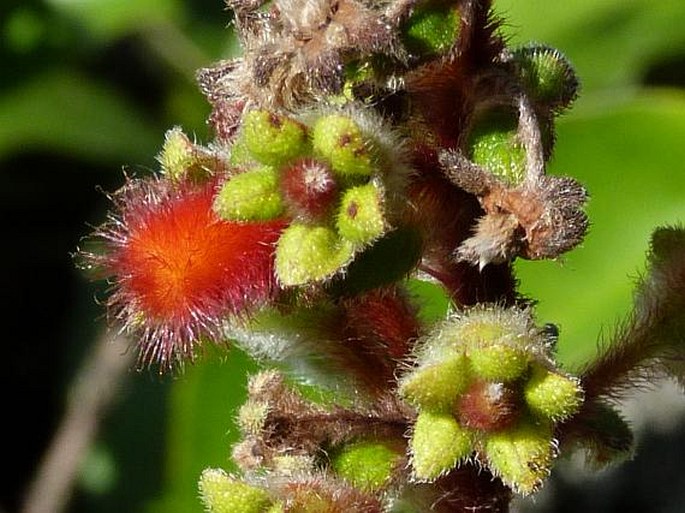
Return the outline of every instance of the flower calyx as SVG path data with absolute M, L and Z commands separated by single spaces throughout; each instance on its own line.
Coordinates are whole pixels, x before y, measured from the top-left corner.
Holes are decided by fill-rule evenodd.
M 549 472 L 556 453 L 553 433 L 555 424 L 575 414 L 582 404 L 582 390 L 578 381 L 555 368 L 551 362 L 546 339 L 534 325 L 529 311 L 496 307 L 479 307 L 450 317 L 423 340 L 417 353 L 414 367 L 400 379 L 399 394 L 418 410 L 409 445 L 411 465 L 414 478 L 420 481 L 433 481 L 468 461 L 476 461 L 485 466 L 513 490 L 524 495 L 535 491 Z

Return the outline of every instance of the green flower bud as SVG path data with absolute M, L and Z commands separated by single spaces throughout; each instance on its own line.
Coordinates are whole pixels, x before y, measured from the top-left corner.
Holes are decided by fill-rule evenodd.
M 182 178 L 186 175 L 188 169 L 195 163 L 194 150 L 194 145 L 190 140 L 183 132 L 180 127 L 175 127 L 165 133 L 165 141 L 162 150 L 157 158 L 161 166 L 162 172 L 173 180 L 178 180 Z
M 547 105 L 550 108 L 559 110 L 569 106 L 576 99 L 579 83 L 574 70 L 567 58 L 556 49 L 542 45 L 533 45 L 517 49 L 514 53 L 514 59 L 518 66 L 524 86 L 535 102 Z
M 267 415 L 269 411 L 269 407 L 267 403 L 257 401 L 249 400 L 241 406 L 237 418 L 237 423 L 242 432 L 253 435 L 259 435 L 263 430 L 266 420 Z
M 393 471 L 403 455 L 388 444 L 381 441 L 362 441 L 343 446 L 331 459 L 331 465 L 336 474 L 348 481 L 354 487 L 370 491 L 377 490 L 384 486 L 390 479 Z
M 331 114 L 318 119 L 313 127 L 312 138 L 313 149 L 316 155 L 326 159 L 330 164 L 333 171 L 344 177 L 356 178 L 357 177 L 369 177 L 374 171 L 372 154 L 371 142 L 365 137 L 360 128 L 351 118 L 340 114 Z
M 419 480 L 430 481 L 456 467 L 458 463 L 468 457 L 473 449 L 469 433 L 460 426 L 451 414 L 422 411 L 418 416 L 413 431 L 410 443 L 411 459 L 414 474 Z
M 256 162 L 252 156 L 245 142 L 245 137 L 238 137 L 233 143 L 230 149 L 229 165 L 233 167 L 246 167 L 250 165 L 254 165 Z
M 512 110 L 493 109 L 474 122 L 467 145 L 470 159 L 477 164 L 485 168 L 510 186 L 518 186 L 525 177 L 526 151 L 517 134 L 518 128 L 518 115 Z
M 501 478 L 503 482 L 519 493 L 525 495 L 535 491 L 549 473 L 554 454 L 551 427 L 547 424 L 535 425 L 527 422 L 523 422 L 512 429 L 491 433 L 485 441 L 485 452 L 490 470 Z
M 279 189 L 277 171 L 270 167 L 261 167 L 235 175 L 223 184 L 216 197 L 213 206 L 216 213 L 223 219 L 235 221 L 253 221 L 274 219 L 283 214 L 284 208 Z
M 300 224 L 292 224 L 282 233 L 277 246 L 275 264 L 277 276 L 281 283 L 287 286 L 301 285 L 312 282 L 321 281 L 332 276 L 352 259 L 354 252 L 352 244 L 341 239 L 333 229 L 321 226 L 312 226 Z
M 439 363 L 425 366 L 421 366 L 406 376 L 400 384 L 400 394 L 413 405 L 420 408 L 435 411 L 450 412 L 453 408 L 456 398 L 468 388 L 471 378 L 471 373 L 468 358 L 462 353 L 458 353 Z
M 565 419 L 577 412 L 582 403 L 582 390 L 577 380 L 550 371 L 541 365 L 537 364 L 532 367 L 531 376 L 524 386 L 524 396 L 529 408 L 534 415 L 555 421 Z
M 443 54 L 450 50 L 457 40 L 460 29 L 460 15 L 454 4 L 428 1 L 416 7 L 411 15 L 403 24 L 401 28 L 403 41 L 409 51 L 418 55 L 428 55 Z
M 344 192 L 336 220 L 337 230 L 341 236 L 358 246 L 365 246 L 382 235 L 386 229 L 386 225 L 383 210 L 383 192 L 372 183 L 363 185 L 349 188 Z
M 489 344 L 485 344 L 479 347 L 474 347 L 469 354 L 474 373 L 484 380 L 499 382 L 507 382 L 516 380 L 526 372 L 531 357 L 523 349 L 514 346 L 506 341 L 496 341 Z
M 305 127 L 297 121 L 262 110 L 254 110 L 246 114 L 243 120 L 242 138 L 246 147 L 254 158 L 261 163 L 277 167 L 306 152 L 307 148 L 307 135 Z
M 272 505 L 272 501 L 267 492 L 264 490 L 233 479 L 220 469 L 205 469 L 200 477 L 199 488 L 201 498 L 209 513 L 265 513 Z

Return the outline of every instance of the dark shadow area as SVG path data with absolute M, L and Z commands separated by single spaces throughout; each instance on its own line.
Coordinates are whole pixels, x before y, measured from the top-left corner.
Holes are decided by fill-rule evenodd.
M 642 83 L 647 86 L 658 87 L 664 87 L 685 88 L 685 54 L 675 54 L 677 55 L 663 56 L 658 60 L 650 65 L 646 71 L 642 79 Z

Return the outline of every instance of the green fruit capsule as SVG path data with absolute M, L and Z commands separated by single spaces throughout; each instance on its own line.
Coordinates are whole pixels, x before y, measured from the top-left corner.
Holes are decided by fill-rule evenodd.
M 288 286 L 302 285 L 313 282 L 321 281 L 332 276 L 352 259 L 354 252 L 353 246 L 348 242 L 343 241 L 333 229 L 322 226 L 312 226 L 296 223 L 291 225 L 282 233 L 277 246 L 275 264 L 277 277 L 282 284 Z
M 331 462 L 332 467 L 335 472 L 355 487 L 371 491 L 381 489 L 390 479 L 393 471 L 403 455 L 385 442 L 372 440 L 353 443 L 346 446 L 333 455 Z
M 209 513 L 263 513 L 272 506 L 272 501 L 266 491 L 236 480 L 227 475 L 222 469 L 205 469 L 202 474 L 199 483 L 200 496 Z
M 556 421 L 565 419 L 577 412 L 582 403 L 582 390 L 577 380 L 550 371 L 541 365 L 534 365 L 532 370 L 530 379 L 524 384 L 524 396 L 530 410 L 536 416 Z
M 469 156 L 473 162 L 483 167 L 510 186 L 516 186 L 522 183 L 526 173 L 526 154 L 525 149 L 518 137 L 518 114 L 512 111 L 499 109 L 494 109 L 475 121 L 469 136 L 468 147 Z
M 531 45 L 517 49 L 514 53 L 514 59 L 519 67 L 519 72 L 524 85 L 534 101 L 557 111 L 570 106 L 577 96 L 579 84 L 575 71 L 566 57 L 556 49 L 542 45 Z
M 303 154 L 307 151 L 307 135 L 305 127 L 300 123 L 292 119 L 262 110 L 255 110 L 246 114 L 243 120 L 242 141 L 249 152 L 258 162 L 268 165 L 278 167 Z
M 501 478 L 503 482 L 519 493 L 526 495 L 536 490 L 549 473 L 554 454 L 551 428 L 546 424 L 536 425 L 524 421 L 512 429 L 490 434 L 485 443 L 485 449 L 488 465 L 493 473 Z
M 472 348 L 469 355 L 474 373 L 484 380 L 496 382 L 508 382 L 516 380 L 524 374 L 528 367 L 530 359 L 529 355 L 523 350 L 504 341 L 495 341 L 495 342 Z
M 339 233 L 342 237 L 350 241 L 356 246 L 363 247 L 381 236 L 386 230 L 386 224 L 383 211 L 383 194 L 381 189 L 370 183 L 361 186 L 351 187 L 344 192 L 336 220 L 336 226 Z
M 332 169 L 341 176 L 351 178 L 368 177 L 374 172 L 371 143 L 364 135 L 358 125 L 349 117 L 338 114 L 324 116 L 317 120 L 313 128 L 312 137 L 313 148 L 316 155 L 327 160 L 330 164 Z
M 410 442 L 411 462 L 414 474 L 417 479 L 424 481 L 431 481 L 454 468 L 469 456 L 472 450 L 472 443 L 469 433 L 460 426 L 451 414 L 422 411 L 417 417 Z
M 453 408 L 457 397 L 468 388 L 471 378 L 470 366 L 468 360 L 464 354 L 459 353 L 449 357 L 439 363 L 419 367 L 405 377 L 400 384 L 400 394 L 409 402 L 418 408 L 436 411 L 450 412 Z
M 279 178 L 276 170 L 270 167 L 261 167 L 235 175 L 223 184 L 214 201 L 213 207 L 218 216 L 223 219 L 235 221 L 254 221 L 274 219 L 283 214 L 284 210 L 278 183 Z
M 256 164 L 257 163 L 256 159 L 252 156 L 246 144 L 244 137 L 237 137 L 231 146 L 230 149 L 229 165 L 233 167 L 248 167 Z

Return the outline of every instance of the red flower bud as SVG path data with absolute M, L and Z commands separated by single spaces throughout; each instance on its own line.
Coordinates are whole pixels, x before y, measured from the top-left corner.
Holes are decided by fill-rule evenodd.
M 142 364 L 158 363 L 162 369 L 169 368 L 184 358 L 192 358 L 195 347 L 201 338 L 217 341 L 222 337 L 220 328 L 223 317 L 245 315 L 250 309 L 272 298 L 275 291 L 275 280 L 273 270 L 273 247 L 284 225 L 282 221 L 242 224 L 220 220 L 211 209 L 216 185 L 212 182 L 199 185 L 189 183 L 173 184 L 163 180 L 130 180 L 113 198 L 118 211 L 95 235 L 105 240 L 106 250 L 103 255 L 85 255 L 94 263 L 101 265 L 105 275 L 113 278 L 114 290 L 108 302 L 111 313 L 124 323 L 125 329 L 141 333 L 140 360 Z
M 457 414 L 461 424 L 472 429 L 487 431 L 497 431 L 509 428 L 517 418 L 521 408 L 516 396 L 516 392 L 511 388 L 501 383 L 493 383 L 481 381 L 476 381 L 466 393 L 459 399 L 457 407 Z
M 292 214 L 305 220 L 313 220 L 321 218 L 326 215 L 337 198 L 338 186 L 331 170 L 326 163 L 310 158 L 304 158 L 295 162 L 284 170 L 281 177 L 281 189 Z

